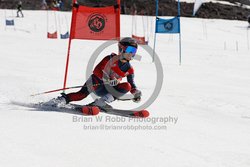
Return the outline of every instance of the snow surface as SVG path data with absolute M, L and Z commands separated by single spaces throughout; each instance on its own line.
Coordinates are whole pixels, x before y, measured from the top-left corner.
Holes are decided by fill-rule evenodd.
M 163 167 L 167 166 L 176 167 L 217 167 L 250 167 L 250 103 L 250 51 L 247 39 L 247 22 L 237 21 L 189 18 L 181 18 L 182 46 L 182 66 L 178 62 L 178 35 L 157 35 L 157 41 L 156 50 L 163 66 L 164 74 L 164 81 L 162 90 L 158 98 L 148 109 L 151 115 L 149 120 L 123 118 L 100 113 L 101 122 L 96 121 L 94 117 L 81 117 L 80 115 L 47 111 L 39 111 L 12 104 L 13 101 L 27 103 L 45 101 L 57 96 L 59 92 L 33 98 L 30 94 L 41 92 L 62 87 L 68 40 L 46 39 L 47 27 L 47 15 L 45 11 L 24 11 L 25 18 L 14 18 L 16 24 L 15 29 L 4 25 L 6 11 L 0 9 L 0 47 L 0 68 L 0 133 L 0 166 L 9 167 L 39 167 L 43 166 L 50 167 L 77 167 L 84 166 L 93 167 L 108 166 L 135 167 L 139 166 L 148 167 L 154 166 Z M 85 72 L 87 63 L 96 47 L 103 43 L 102 41 L 73 40 L 70 64 L 68 86 L 82 85 L 85 81 Z M 143 55 L 142 62 L 134 61 L 133 65 L 135 69 L 137 86 L 143 91 L 143 103 L 149 98 L 154 89 L 156 77 L 156 71 L 149 55 L 139 48 L 138 54 Z M 99 126 L 131 126 L 135 127 L 144 126 L 154 127 L 156 124 L 160 130 L 87 130 L 86 126 Z M 132 19 L 130 16 L 121 16 L 121 36 L 130 36 Z M 115 107 L 124 108 L 139 106 L 130 102 L 120 102 L 113 102 Z M 113 45 L 102 52 L 99 59 L 111 52 L 117 51 L 117 46 Z M 57 17 L 64 17 L 70 19 L 71 13 L 57 13 Z M 152 120 L 157 118 L 167 120 L 166 124 L 159 121 L 155 123 Z M 84 104 L 92 101 L 91 96 L 79 103 Z M 74 118 L 89 119 L 93 120 L 75 122 Z M 153 33 L 151 33 L 149 45 L 153 45 Z M 11 12 L 7 11 L 12 19 Z M 151 25 L 155 25 L 152 20 Z
M 228 1 L 216 0 L 200 0 L 204 3 L 213 2 L 220 3 L 229 4 L 233 4 L 229 2 Z M 180 0 L 180 2 L 194 3 L 195 3 L 196 0 Z M 177 1 L 179 0 L 175 0 Z
M 208 2 L 218 3 L 226 5 L 237 6 L 237 5 L 236 5 L 233 3 L 227 2 L 229 1 L 215 0 L 200 0 L 204 3 L 210 3 Z M 195 3 L 196 0 L 180 0 L 180 2 Z M 249 8 L 249 6 L 247 5 L 243 5 L 244 7 Z M 242 5 L 238 3 L 238 6 L 239 6 Z M 177 1 L 179 0 L 175 0 Z

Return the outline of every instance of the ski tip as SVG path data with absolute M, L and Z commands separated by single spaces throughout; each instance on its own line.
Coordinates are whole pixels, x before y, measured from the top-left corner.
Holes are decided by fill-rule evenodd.
M 100 111 L 100 109 L 96 106 L 85 106 L 81 108 L 83 109 L 82 110 L 83 114 L 88 115 L 98 115 Z
M 148 111 L 147 110 L 143 110 L 141 111 L 135 112 L 134 115 L 136 117 L 146 118 L 147 117 L 150 115 Z

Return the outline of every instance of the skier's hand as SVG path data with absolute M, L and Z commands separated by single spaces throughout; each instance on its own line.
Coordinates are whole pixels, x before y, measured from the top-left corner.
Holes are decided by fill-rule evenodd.
M 131 89 L 131 92 L 134 96 L 133 100 L 132 98 L 133 102 L 139 103 L 141 100 L 142 92 L 141 91 L 137 89 L 133 89 L 132 91 Z
M 120 80 L 115 78 L 111 80 L 109 78 L 109 82 L 108 80 L 110 86 L 115 86 L 119 84 Z
M 108 72 L 106 72 L 103 70 L 102 69 L 103 73 L 103 80 L 105 83 L 110 85 L 111 86 L 115 86 L 119 84 L 121 80 L 121 78 L 117 78 L 119 79 L 115 78 L 117 77 L 111 78 L 110 77 L 107 73 Z

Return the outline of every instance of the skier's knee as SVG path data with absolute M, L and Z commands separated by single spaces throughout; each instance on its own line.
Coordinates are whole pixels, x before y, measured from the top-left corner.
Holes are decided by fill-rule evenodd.
M 118 84 L 117 87 L 118 91 L 122 93 L 126 93 L 130 91 L 131 90 L 131 86 L 130 83 L 126 82 L 124 83 Z

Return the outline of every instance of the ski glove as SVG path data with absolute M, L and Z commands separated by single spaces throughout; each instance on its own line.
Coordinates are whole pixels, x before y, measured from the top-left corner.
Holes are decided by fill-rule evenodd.
M 111 80 L 109 78 L 108 82 L 110 86 L 117 86 L 119 84 L 120 80 L 115 78 Z
M 103 70 L 102 70 L 104 75 L 103 76 L 103 80 L 105 83 L 110 85 L 111 86 L 116 86 L 120 83 L 121 79 L 122 78 L 118 79 L 114 77 L 113 79 L 110 79 L 110 76 Z
M 140 90 L 134 89 L 132 90 L 131 91 L 131 92 L 134 96 L 133 100 L 132 98 L 133 102 L 139 103 L 141 100 L 142 92 Z

